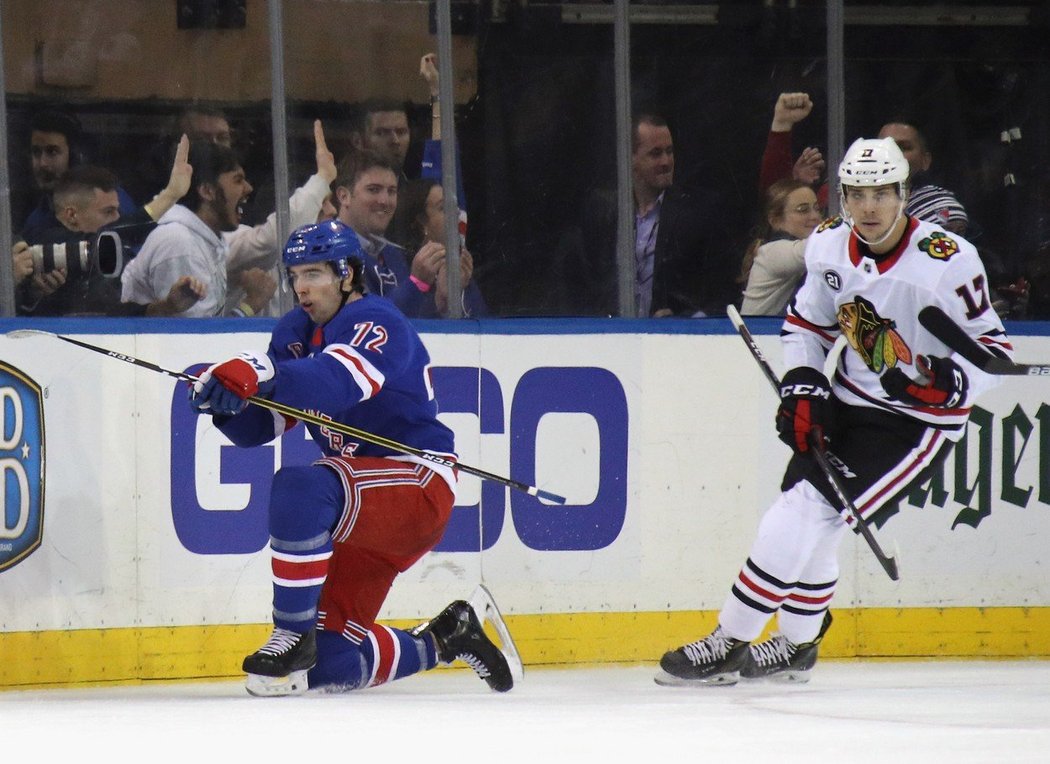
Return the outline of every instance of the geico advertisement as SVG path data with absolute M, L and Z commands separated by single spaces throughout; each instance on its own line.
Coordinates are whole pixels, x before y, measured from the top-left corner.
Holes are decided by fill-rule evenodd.
M 398 579 L 382 616 L 421 617 L 484 579 L 510 613 L 718 609 L 745 558 L 762 512 L 776 494 L 788 453 L 772 431 L 777 398 L 736 335 L 641 334 L 427 334 L 441 419 L 454 430 L 461 462 L 566 496 L 566 505 L 552 504 L 498 484 L 462 475 L 452 520 L 437 549 Z M 271 476 L 281 465 L 309 463 L 318 452 L 301 425 L 259 449 L 238 449 L 187 405 L 187 385 L 157 373 L 45 338 L 28 342 L 0 338 L 0 443 L 4 512 L 0 533 L 0 629 L 8 631 L 109 626 L 265 622 L 269 617 L 270 581 L 266 514 Z M 888 581 L 862 540 L 847 537 L 841 551 L 840 606 L 982 606 L 1050 603 L 1045 577 L 1038 576 L 1050 527 L 1050 415 L 1042 380 L 1007 380 L 975 408 L 966 439 L 933 478 L 901 500 L 898 513 L 877 535 L 887 549 L 901 548 L 901 582 Z M 256 334 L 84 335 L 82 340 L 177 371 L 194 370 L 247 348 L 264 349 L 268 335 Z M 1020 338 L 1018 353 L 1044 358 L 1050 345 L 1044 338 Z M 775 335 L 758 339 L 776 369 L 781 355 Z
M 607 368 L 545 366 L 527 369 L 518 379 L 499 378 L 491 369 L 434 365 L 430 373 L 442 417 L 455 428 L 457 415 L 468 415 L 480 439 L 499 441 L 498 452 L 507 454 L 495 465 L 472 465 L 529 485 L 537 484 L 550 491 L 568 490 L 570 500 L 564 505 L 552 504 L 494 481 L 482 481 L 478 501 L 460 499 L 437 551 L 475 552 L 491 548 L 504 532 L 514 533 L 524 546 L 537 551 L 588 551 L 609 548 L 621 533 L 626 515 L 629 416 L 625 390 L 619 378 Z M 271 478 L 279 466 L 309 464 L 321 453 L 302 425 L 293 428 L 271 445 L 250 449 L 234 448 L 210 423 L 190 410 L 183 390 L 174 391 L 170 405 L 171 460 L 170 473 L 172 519 L 177 536 L 185 549 L 200 554 L 251 554 L 268 544 L 267 511 Z M 541 450 L 569 451 L 556 445 L 558 441 L 582 446 L 590 456 L 581 466 L 592 480 L 585 490 L 579 490 L 582 482 L 563 470 L 538 470 Z M 574 428 L 570 422 L 586 422 L 589 426 Z M 196 375 L 201 369 L 195 366 L 186 371 Z

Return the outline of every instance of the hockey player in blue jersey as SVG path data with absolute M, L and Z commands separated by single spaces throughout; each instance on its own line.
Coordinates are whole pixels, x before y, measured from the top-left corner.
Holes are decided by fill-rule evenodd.
M 407 632 L 374 622 L 394 579 L 438 543 L 451 514 L 457 477 L 455 470 L 307 424 L 324 456 L 312 465 L 282 467 L 274 476 L 268 510 L 272 560 L 274 629 L 268 642 L 244 660 L 248 692 L 257 695 L 297 694 L 316 687 L 358 689 L 398 679 L 458 658 L 469 664 L 495 691 L 508 691 L 514 682 L 505 656 L 488 638 L 472 605 L 457 600 L 435 618 Z M 214 423 L 237 447 L 254 447 L 269 442 L 297 423 L 245 401 L 256 394 L 449 459 L 455 459 L 453 433 L 439 421 L 430 379 L 428 351 L 406 317 L 387 299 L 364 293 L 361 246 L 354 230 L 337 220 L 298 228 L 288 241 L 282 257 L 298 304 L 276 324 L 267 353 L 246 352 L 208 368 L 192 387 L 190 405 L 200 414 L 212 414 Z

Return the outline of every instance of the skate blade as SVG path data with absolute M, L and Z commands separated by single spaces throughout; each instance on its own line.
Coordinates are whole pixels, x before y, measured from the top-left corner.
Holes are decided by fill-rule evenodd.
M 248 693 L 256 697 L 277 697 L 303 694 L 308 690 L 307 670 L 300 670 L 283 677 L 273 677 L 254 674 L 247 674 L 246 687 Z
M 484 626 L 485 620 L 491 624 L 498 634 L 501 642 L 500 649 L 506 659 L 512 677 L 516 683 L 520 682 L 524 676 L 523 663 L 514 641 L 490 591 L 483 584 L 479 584 L 469 599 L 469 603 L 476 613 Z
M 809 682 L 810 678 L 810 671 L 793 671 L 789 670 L 771 675 L 766 679 L 773 682 L 785 684 L 804 684 Z
M 715 686 L 733 686 L 739 681 L 739 672 L 730 672 L 701 679 L 686 679 L 672 675 L 661 669 L 654 677 L 654 682 L 658 685 L 672 687 Z
M 755 683 L 766 682 L 781 684 L 804 684 L 810 681 L 810 671 L 783 671 L 771 674 L 756 676 L 746 676 L 742 674 L 740 677 L 741 682 L 749 684 Z

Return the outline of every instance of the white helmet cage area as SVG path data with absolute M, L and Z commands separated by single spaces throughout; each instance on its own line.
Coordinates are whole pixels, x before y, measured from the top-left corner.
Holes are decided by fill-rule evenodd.
M 848 149 L 839 167 L 838 175 L 839 179 L 840 208 L 843 212 L 843 217 L 861 240 L 870 245 L 877 245 L 886 239 L 894 229 L 892 225 L 882 237 L 875 241 L 867 241 L 857 230 L 846 204 L 846 187 L 870 188 L 896 184 L 900 201 L 894 224 L 902 215 L 906 204 L 907 184 L 910 172 L 909 164 L 894 140 L 888 137 L 879 139 L 857 139 Z

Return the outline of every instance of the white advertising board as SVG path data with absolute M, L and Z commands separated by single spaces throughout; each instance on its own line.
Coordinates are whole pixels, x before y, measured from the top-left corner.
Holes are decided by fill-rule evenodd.
M 761 513 L 776 494 L 788 453 L 772 431 L 776 397 L 727 321 L 722 333 L 633 333 L 549 321 L 472 333 L 425 329 L 443 420 L 455 431 L 461 461 L 566 496 L 563 507 L 463 476 L 453 519 L 443 544 L 397 581 L 382 617 L 421 618 L 482 580 L 499 592 L 501 605 L 510 614 L 717 610 L 745 557 Z M 247 451 L 235 449 L 204 419 L 189 413 L 184 383 L 47 337 L 16 340 L 0 336 L 0 359 L 8 370 L 1 385 L 5 513 L 0 534 L 0 631 L 20 631 L 267 622 L 270 597 L 265 515 L 269 478 L 281 462 L 311 458 L 304 428 L 298 427 L 277 444 Z M 1047 606 L 1050 602 L 1046 539 L 1050 537 L 1050 386 L 1038 379 L 1011 379 L 979 401 L 967 439 L 918 507 L 908 502 L 878 535 L 886 548 L 901 547 L 903 577 L 891 583 L 860 539 L 848 538 L 842 547 L 838 607 Z M 189 332 L 192 322 L 170 322 L 177 328 L 149 334 L 83 333 L 75 338 L 179 371 L 266 344 L 267 333 Z M 32 459 L 45 453 L 39 539 L 32 539 Z M 1016 339 L 1019 357 L 1050 357 L 1050 341 L 1041 336 Z M 32 435 L 33 389 L 39 384 L 43 415 L 42 434 Z M 775 334 L 758 338 L 776 369 L 781 356 Z

